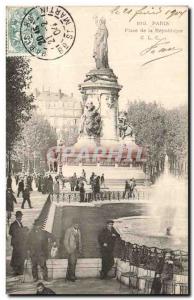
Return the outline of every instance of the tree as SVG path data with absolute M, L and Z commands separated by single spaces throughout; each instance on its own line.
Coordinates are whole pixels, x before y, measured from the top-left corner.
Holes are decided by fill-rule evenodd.
M 168 131 L 167 130 L 166 144 L 166 148 L 169 159 L 170 165 L 171 170 L 180 173 L 184 172 L 184 165 L 187 166 L 188 143 L 188 110 L 186 106 L 181 106 L 181 107 L 173 109 L 167 112 L 167 116 L 166 120 Z
M 147 103 L 143 101 L 135 101 L 128 104 L 128 121 L 133 125 L 136 138 L 136 143 L 142 146 L 148 146 L 149 151 L 147 159 L 151 174 L 155 172 L 159 173 L 163 169 L 165 154 L 167 154 L 172 168 L 177 168 L 181 171 L 183 167 L 183 163 L 187 163 L 188 141 L 188 112 L 186 106 L 179 107 L 174 109 L 168 110 L 155 103 Z
M 129 103 L 128 110 L 128 119 L 129 123 L 131 123 L 134 128 L 134 132 L 136 137 L 136 143 L 144 147 L 149 147 L 149 154 L 147 158 L 151 174 L 155 172 L 159 173 L 162 169 L 164 164 L 165 150 L 166 126 L 166 112 L 164 108 L 159 105 L 155 103 L 147 103 L 143 101 L 136 101 Z
M 15 152 L 15 158 L 20 160 L 21 162 L 25 159 L 27 160 L 29 154 L 30 160 L 34 160 L 34 153 L 40 158 L 38 159 L 46 162 L 46 155 L 49 149 L 49 148 L 53 147 L 57 145 L 57 136 L 56 131 L 44 117 L 34 112 L 30 120 L 25 124 L 25 128 L 22 132 L 22 137 L 20 141 L 18 141 L 14 148 Z
M 67 124 L 63 126 L 61 133 L 62 137 L 62 141 L 64 142 L 65 146 L 70 146 L 74 145 L 77 141 L 79 134 L 79 129 L 77 125 L 73 125 Z
M 29 65 L 29 61 L 23 57 L 7 57 L 6 60 L 6 134 L 6 145 L 7 153 L 11 152 L 16 141 L 20 139 L 23 126 L 30 118 L 33 105 L 34 98 L 32 94 L 28 94 L 29 89 L 31 81 L 31 69 Z

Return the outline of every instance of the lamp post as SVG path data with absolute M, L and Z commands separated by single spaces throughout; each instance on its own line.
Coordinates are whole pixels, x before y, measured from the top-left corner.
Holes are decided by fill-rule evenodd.
M 60 142 L 58 146 L 58 150 L 57 152 L 58 156 L 57 154 L 58 160 L 58 174 L 61 175 L 62 175 L 62 143 Z

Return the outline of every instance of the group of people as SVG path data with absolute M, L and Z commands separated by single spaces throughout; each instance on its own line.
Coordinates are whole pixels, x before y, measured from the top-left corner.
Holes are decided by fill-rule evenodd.
M 24 274 L 24 268 L 25 260 L 29 258 L 31 259 L 32 269 L 32 275 L 35 283 L 38 281 L 38 265 L 41 269 L 44 281 L 48 281 L 48 271 L 46 261 L 48 258 L 48 240 L 50 237 L 47 232 L 42 230 L 38 220 L 35 220 L 31 231 L 30 232 L 27 226 L 23 226 L 22 219 L 23 213 L 20 211 L 16 211 L 15 217 L 15 221 L 11 224 L 9 230 L 9 234 L 11 237 L 11 245 L 13 249 L 12 254 L 10 265 L 12 267 L 14 276 L 19 276 Z M 37 286 L 37 294 L 56 294 L 51 290 L 46 288 L 43 283 L 39 282 Z
M 21 206 L 22 210 L 23 209 L 25 208 L 25 204 L 27 201 L 29 208 L 33 208 L 31 202 L 30 193 L 34 190 L 38 190 L 38 191 L 43 193 L 44 194 L 48 193 L 49 194 L 57 194 L 58 197 L 59 195 L 59 179 L 57 175 L 54 180 L 50 174 L 43 176 L 39 174 L 32 174 L 32 175 L 28 173 L 29 174 L 16 174 L 15 177 L 15 181 L 17 189 L 17 198 L 22 197 L 23 199 Z M 11 214 L 14 210 L 14 203 L 18 203 L 17 202 L 12 186 L 12 179 L 10 175 L 8 175 L 7 180 L 6 201 L 6 206 L 8 223 L 11 217 Z M 33 184 L 34 182 L 34 186 L 33 188 Z
M 46 174 L 43 176 L 42 174 L 38 174 L 37 177 L 37 183 L 38 191 L 41 192 L 43 193 L 41 194 L 53 194 L 54 192 L 59 190 L 59 177 L 57 176 L 55 176 L 54 180 L 53 177 L 50 175 L 52 174 Z
M 92 173 L 89 179 L 89 181 L 86 177 L 86 173 L 84 169 L 82 171 L 82 176 L 78 178 L 76 174 L 77 173 L 74 173 L 70 180 L 71 191 L 79 191 L 80 193 L 80 202 L 84 202 L 86 200 L 85 197 L 85 184 L 90 185 L 92 192 L 94 200 L 100 199 L 100 192 L 102 187 L 106 188 L 105 187 L 105 178 L 103 173 L 101 176 L 96 175 L 93 171 Z
M 23 213 L 20 211 L 16 211 L 15 217 L 15 221 L 10 225 L 9 234 L 11 237 L 11 245 L 13 249 L 10 265 L 12 266 L 14 276 L 23 275 L 25 276 L 25 260 L 31 259 L 33 281 L 38 283 L 39 279 L 38 267 L 40 267 L 43 279 L 46 283 L 48 280 L 47 260 L 49 256 L 53 258 L 56 257 L 58 249 L 55 237 L 42 229 L 40 221 L 36 219 L 31 230 L 24 226 L 22 222 Z M 79 221 L 74 219 L 71 226 L 66 229 L 63 242 L 64 248 L 66 252 L 68 260 L 68 264 L 66 274 L 66 281 L 76 281 L 76 274 L 75 276 L 77 260 L 82 252 L 82 233 L 81 233 Z M 114 250 L 115 242 L 119 235 L 113 227 L 114 222 L 112 220 L 108 220 L 106 226 L 99 233 L 98 240 L 102 257 L 102 266 L 100 274 L 100 278 L 103 279 L 107 278 L 109 272 L 114 264 Z M 39 290 L 43 290 L 45 285 L 41 285 Z M 47 289 L 44 293 L 50 293 Z M 40 282 L 38 286 L 39 288 Z
M 24 206 L 26 202 L 27 202 L 30 209 L 33 208 L 31 204 L 30 193 L 32 189 L 32 185 L 31 176 L 26 176 L 24 182 L 24 178 L 18 178 L 16 182 L 16 183 L 18 186 L 17 197 L 19 197 L 22 193 L 23 202 L 22 200 L 21 208 L 24 209 Z M 12 188 L 12 179 L 10 175 L 9 175 L 7 179 L 6 199 L 6 204 L 7 220 L 9 224 L 10 218 L 11 220 L 12 213 L 14 210 L 14 203 L 17 204 L 17 201 Z

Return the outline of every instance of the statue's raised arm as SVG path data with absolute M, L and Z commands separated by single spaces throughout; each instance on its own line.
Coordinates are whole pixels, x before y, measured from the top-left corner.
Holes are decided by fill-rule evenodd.
M 104 18 L 101 18 L 98 23 L 98 27 L 97 31 L 95 35 L 94 48 L 93 56 L 95 60 L 96 64 L 96 68 L 99 69 L 105 68 L 109 68 L 108 61 L 108 46 L 107 42 L 108 36 L 108 31 L 106 26 L 106 22 Z

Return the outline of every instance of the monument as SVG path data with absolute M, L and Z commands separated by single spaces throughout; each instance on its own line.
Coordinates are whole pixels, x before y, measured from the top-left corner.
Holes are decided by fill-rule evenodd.
M 133 128 L 128 121 L 128 117 L 126 112 L 119 112 L 119 93 L 123 87 L 118 83 L 118 79 L 109 65 L 108 52 L 108 32 L 105 19 L 101 18 L 98 22 L 97 31 L 95 35 L 94 44 L 93 57 L 95 61 L 95 68 L 89 71 L 86 75 L 84 81 L 78 86 L 82 96 L 82 114 L 80 124 L 78 141 L 72 148 L 70 153 L 65 152 L 63 159 L 63 172 L 65 176 L 71 176 L 75 172 L 79 175 L 83 168 L 91 174 L 90 168 L 92 165 L 92 171 L 98 174 L 99 172 L 104 173 L 106 178 L 112 177 L 116 180 L 118 177 L 123 180 L 132 177 L 143 180 L 146 177 L 142 170 L 145 159 L 145 149 L 135 144 L 135 137 Z M 133 167 L 133 173 L 128 169 L 125 167 Z M 118 172 L 117 167 L 119 167 L 119 175 Z

